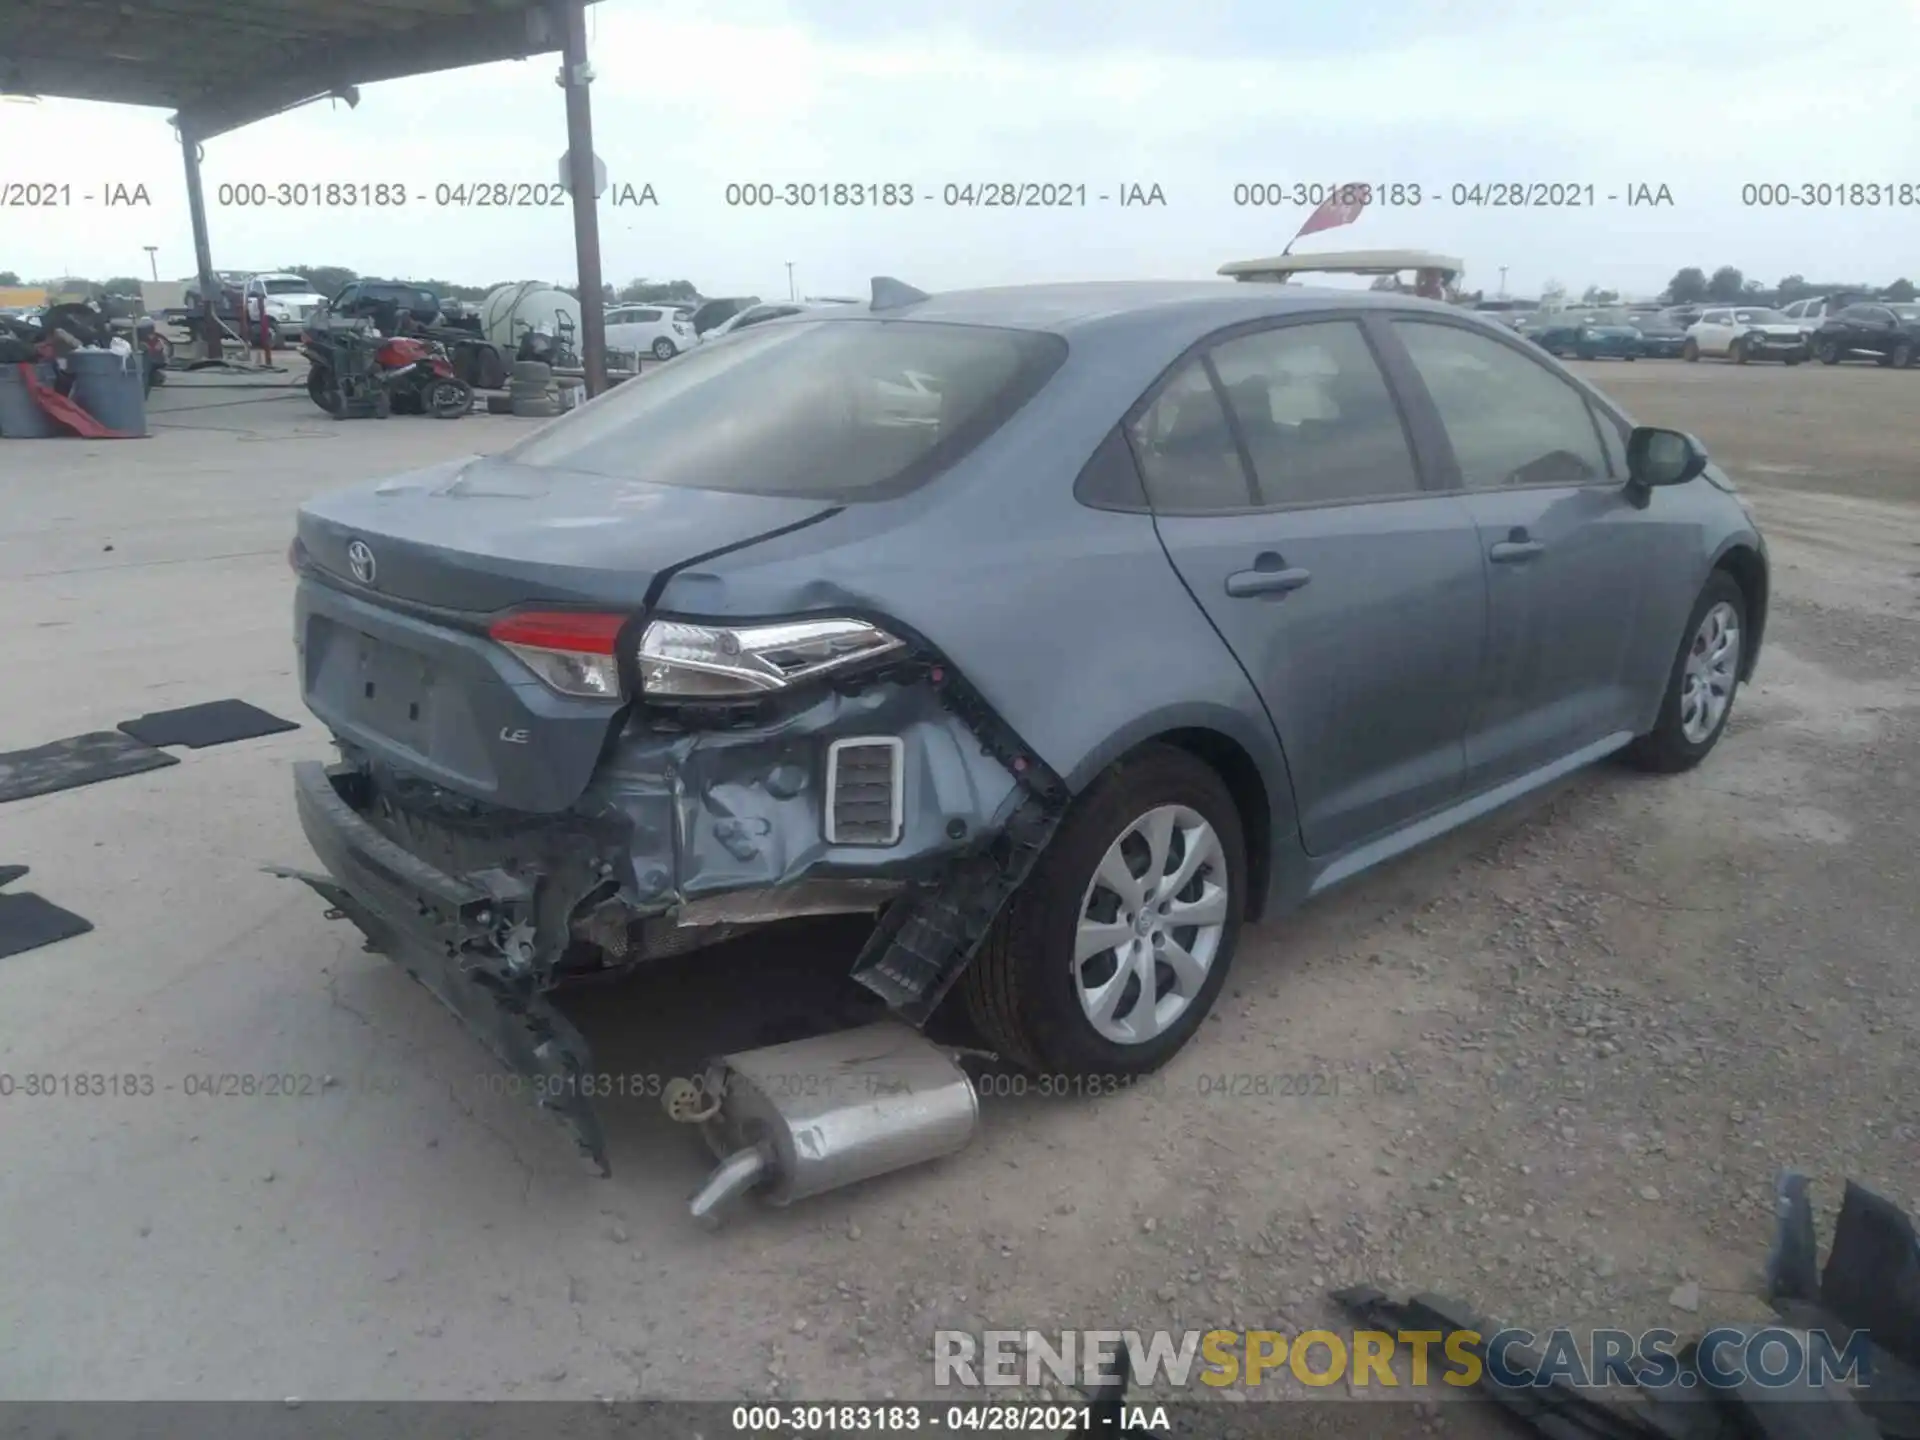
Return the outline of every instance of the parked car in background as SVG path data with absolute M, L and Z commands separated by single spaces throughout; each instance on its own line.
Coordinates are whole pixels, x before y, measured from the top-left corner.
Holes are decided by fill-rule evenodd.
M 1920 354 L 1920 304 L 1905 302 L 1876 302 L 1851 305 L 1826 318 L 1811 338 L 1813 352 L 1824 364 L 1833 365 L 1853 356 L 1870 356 L 1883 366 L 1905 368 L 1913 365 Z
M 1687 337 L 1686 328 L 1678 324 L 1661 310 L 1631 314 L 1627 319 L 1641 335 L 1641 354 L 1650 358 L 1679 358 L 1684 350 Z
M 1802 298 L 1782 307 L 1782 313 L 1795 322 L 1804 333 L 1811 335 L 1826 320 L 1852 305 L 1873 302 L 1874 296 L 1862 291 L 1838 291 L 1824 296 Z
M 715 297 L 696 306 L 690 318 L 690 325 L 697 342 L 706 339 L 710 333 L 731 319 L 741 311 L 760 303 L 760 297 L 755 296 Z
M 341 288 L 327 304 L 328 315 L 344 318 L 367 317 L 385 334 L 396 334 L 402 314 L 409 316 L 414 324 L 424 326 L 436 324 L 444 312 L 441 298 L 436 289 L 410 282 L 365 278 L 350 282 Z
M 1551 355 L 1591 360 L 1602 358 L 1636 359 L 1640 352 L 1640 331 L 1627 321 L 1624 312 L 1608 310 L 1570 310 L 1559 313 L 1527 332 L 1530 338 Z
M 675 308 L 654 304 L 616 306 L 605 315 L 606 347 L 611 350 L 650 354 L 657 360 L 669 360 L 695 343 L 690 326 Z
M 1693 768 L 1715 748 L 1766 632 L 1767 549 L 1730 480 L 1686 434 L 1636 426 L 1611 400 L 1502 327 L 1450 306 L 1389 294 L 1222 282 L 1022 286 L 930 296 L 884 281 L 873 300 L 768 320 L 638 377 L 510 447 L 308 500 L 296 517 L 295 674 L 340 757 L 293 765 L 289 795 L 322 868 L 292 875 L 443 1000 L 605 1166 L 586 1039 L 548 997 L 561 984 L 632 970 L 779 916 L 886 907 L 849 971 L 909 1023 L 924 1024 L 948 989 L 990 1049 L 1028 1072 L 1112 1078 L 1154 1072 L 1195 1037 L 1227 981 L 1240 931 L 1610 754 L 1660 773 Z M 900 424 L 899 399 L 938 394 L 934 424 Z
M 1810 354 L 1806 338 L 1796 323 L 1772 307 L 1736 306 L 1709 308 L 1688 329 L 1681 356 L 1691 362 L 1703 356 L 1723 357 L 1741 365 L 1756 360 L 1779 360 L 1790 366 L 1800 364 Z

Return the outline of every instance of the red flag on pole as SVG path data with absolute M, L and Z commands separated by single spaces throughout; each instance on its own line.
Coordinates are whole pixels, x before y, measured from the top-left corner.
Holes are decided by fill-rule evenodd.
M 1342 185 L 1314 210 L 1296 233 L 1289 245 L 1307 235 L 1353 223 L 1363 211 L 1369 197 L 1369 187 L 1364 184 Z

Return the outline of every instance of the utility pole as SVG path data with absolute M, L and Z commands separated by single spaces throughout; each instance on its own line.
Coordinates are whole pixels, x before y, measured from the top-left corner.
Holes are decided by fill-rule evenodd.
M 794 272 L 794 262 L 788 261 L 786 265 L 789 282 L 789 300 L 797 299 L 797 293 L 795 289 Z
M 587 56 L 585 0 L 555 0 L 562 37 L 562 67 L 560 80 L 564 89 L 568 139 L 569 188 L 573 212 L 580 315 L 580 332 L 587 393 L 590 398 L 606 390 L 604 299 L 597 208 L 596 166 L 593 149 L 589 85 L 594 77 Z
M 142 247 L 149 256 L 152 273 L 152 279 L 157 282 L 158 278 L 157 267 L 157 245 L 147 245 Z
M 1506 278 L 1508 267 L 1499 266 L 1500 284 L 1499 294 L 1500 298 L 1506 298 L 1507 291 L 1506 286 Z

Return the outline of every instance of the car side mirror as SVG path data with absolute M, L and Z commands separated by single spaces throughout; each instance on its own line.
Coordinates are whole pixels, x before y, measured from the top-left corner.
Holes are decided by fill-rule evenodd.
M 1639 425 L 1631 432 L 1627 446 L 1627 465 L 1630 485 L 1643 490 L 1686 483 L 1703 473 L 1710 459 L 1698 440 L 1685 432 Z

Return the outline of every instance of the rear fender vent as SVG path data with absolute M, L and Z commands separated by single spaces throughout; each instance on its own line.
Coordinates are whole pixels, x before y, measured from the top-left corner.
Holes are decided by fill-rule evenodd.
M 904 742 L 898 737 L 850 737 L 833 741 L 828 748 L 826 779 L 825 836 L 828 844 L 885 847 L 897 844 L 903 833 L 904 805 L 903 794 Z

